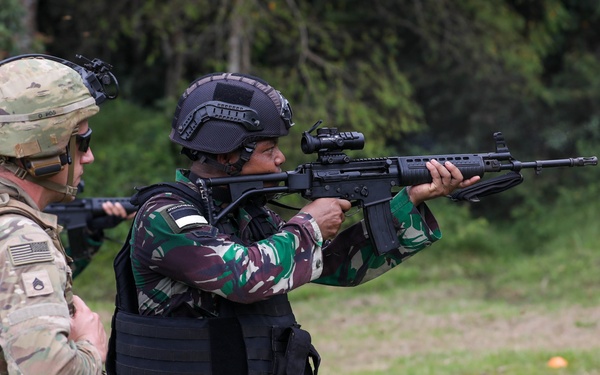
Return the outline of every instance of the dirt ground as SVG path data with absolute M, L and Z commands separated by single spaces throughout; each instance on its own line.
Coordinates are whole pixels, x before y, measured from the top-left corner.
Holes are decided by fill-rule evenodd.
M 436 311 L 427 307 L 421 309 L 399 308 L 393 304 L 375 313 L 369 310 L 385 302 L 378 296 L 370 296 L 348 302 L 346 306 L 334 306 L 326 319 L 309 319 L 309 325 L 302 325 L 313 335 L 313 340 L 323 359 L 321 375 L 358 373 L 362 370 L 387 370 L 396 358 L 467 350 L 471 355 L 491 353 L 497 350 L 521 350 L 528 349 L 554 351 L 600 348 L 600 306 L 587 308 L 572 306 L 555 311 L 542 310 L 539 306 L 524 306 L 498 311 L 497 305 L 473 311 L 467 302 L 463 311 Z M 342 313 L 348 308 L 354 310 L 353 314 Z M 364 306 L 371 306 L 362 311 Z M 301 311 L 297 316 L 303 316 Z

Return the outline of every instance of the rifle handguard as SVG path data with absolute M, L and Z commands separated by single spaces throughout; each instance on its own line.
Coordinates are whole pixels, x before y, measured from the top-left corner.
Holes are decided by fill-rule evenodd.
M 466 188 L 457 190 L 446 197 L 450 198 L 453 201 L 460 201 L 479 202 L 481 197 L 490 195 L 502 192 L 518 185 L 523 182 L 523 176 L 517 172 L 511 171 L 503 175 L 494 177 Z

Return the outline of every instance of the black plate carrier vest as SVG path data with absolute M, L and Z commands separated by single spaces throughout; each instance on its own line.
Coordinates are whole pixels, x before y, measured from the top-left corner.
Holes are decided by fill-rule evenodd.
M 115 312 L 112 319 L 106 370 L 109 375 L 150 375 L 185 374 L 208 375 L 317 375 L 320 357 L 311 343 L 310 335 L 297 324 L 286 295 L 279 295 L 264 301 L 251 304 L 240 304 L 218 297 L 218 316 L 200 319 L 176 317 L 144 316 L 138 314 L 137 292 L 131 265 L 129 244 L 133 229 L 131 228 L 126 241 L 114 261 L 114 266 L 117 290 Z M 193 203 L 203 212 L 198 193 L 181 183 L 160 183 L 143 188 L 131 198 L 132 203 L 140 206 L 153 196 L 165 192 L 171 192 Z

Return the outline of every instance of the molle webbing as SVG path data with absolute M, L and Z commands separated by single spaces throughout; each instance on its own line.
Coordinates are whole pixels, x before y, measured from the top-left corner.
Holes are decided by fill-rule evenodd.
M 202 319 L 189 323 L 190 319 L 150 317 L 119 311 L 116 316 L 115 322 L 118 335 L 116 342 L 116 375 L 128 374 L 132 375 L 143 374 L 211 374 L 210 355 L 209 328 Z
M 261 375 L 274 374 L 275 357 L 283 357 L 288 346 L 289 334 L 289 327 L 294 325 L 294 316 L 269 317 L 265 319 L 261 316 L 247 315 L 238 318 L 234 317 L 197 319 L 191 318 L 170 318 L 142 316 L 121 311 L 116 314 L 115 322 L 118 335 L 116 342 L 116 374 L 140 375 L 145 374 L 186 374 L 219 375 L 242 374 Z M 302 360 L 303 366 L 306 359 L 306 354 Z M 309 340 L 305 345 L 311 345 Z

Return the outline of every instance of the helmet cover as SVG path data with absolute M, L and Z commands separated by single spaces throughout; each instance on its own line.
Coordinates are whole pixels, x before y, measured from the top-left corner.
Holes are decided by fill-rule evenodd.
M 99 109 L 79 73 L 65 64 L 40 57 L 29 57 L 10 61 L 0 65 L 0 136 L 3 140 L 0 144 L 0 155 L 19 158 L 28 157 L 38 158 L 63 154 L 71 136 L 76 130 L 77 124 L 97 113 Z
M 275 138 L 287 135 L 292 124 L 292 112 L 288 101 L 276 90 L 265 82 L 250 76 L 231 73 L 218 73 L 199 78 L 188 87 L 180 99 L 174 115 L 170 137 L 173 142 L 191 150 L 214 154 L 228 153 L 237 149 L 245 142 L 268 138 Z

